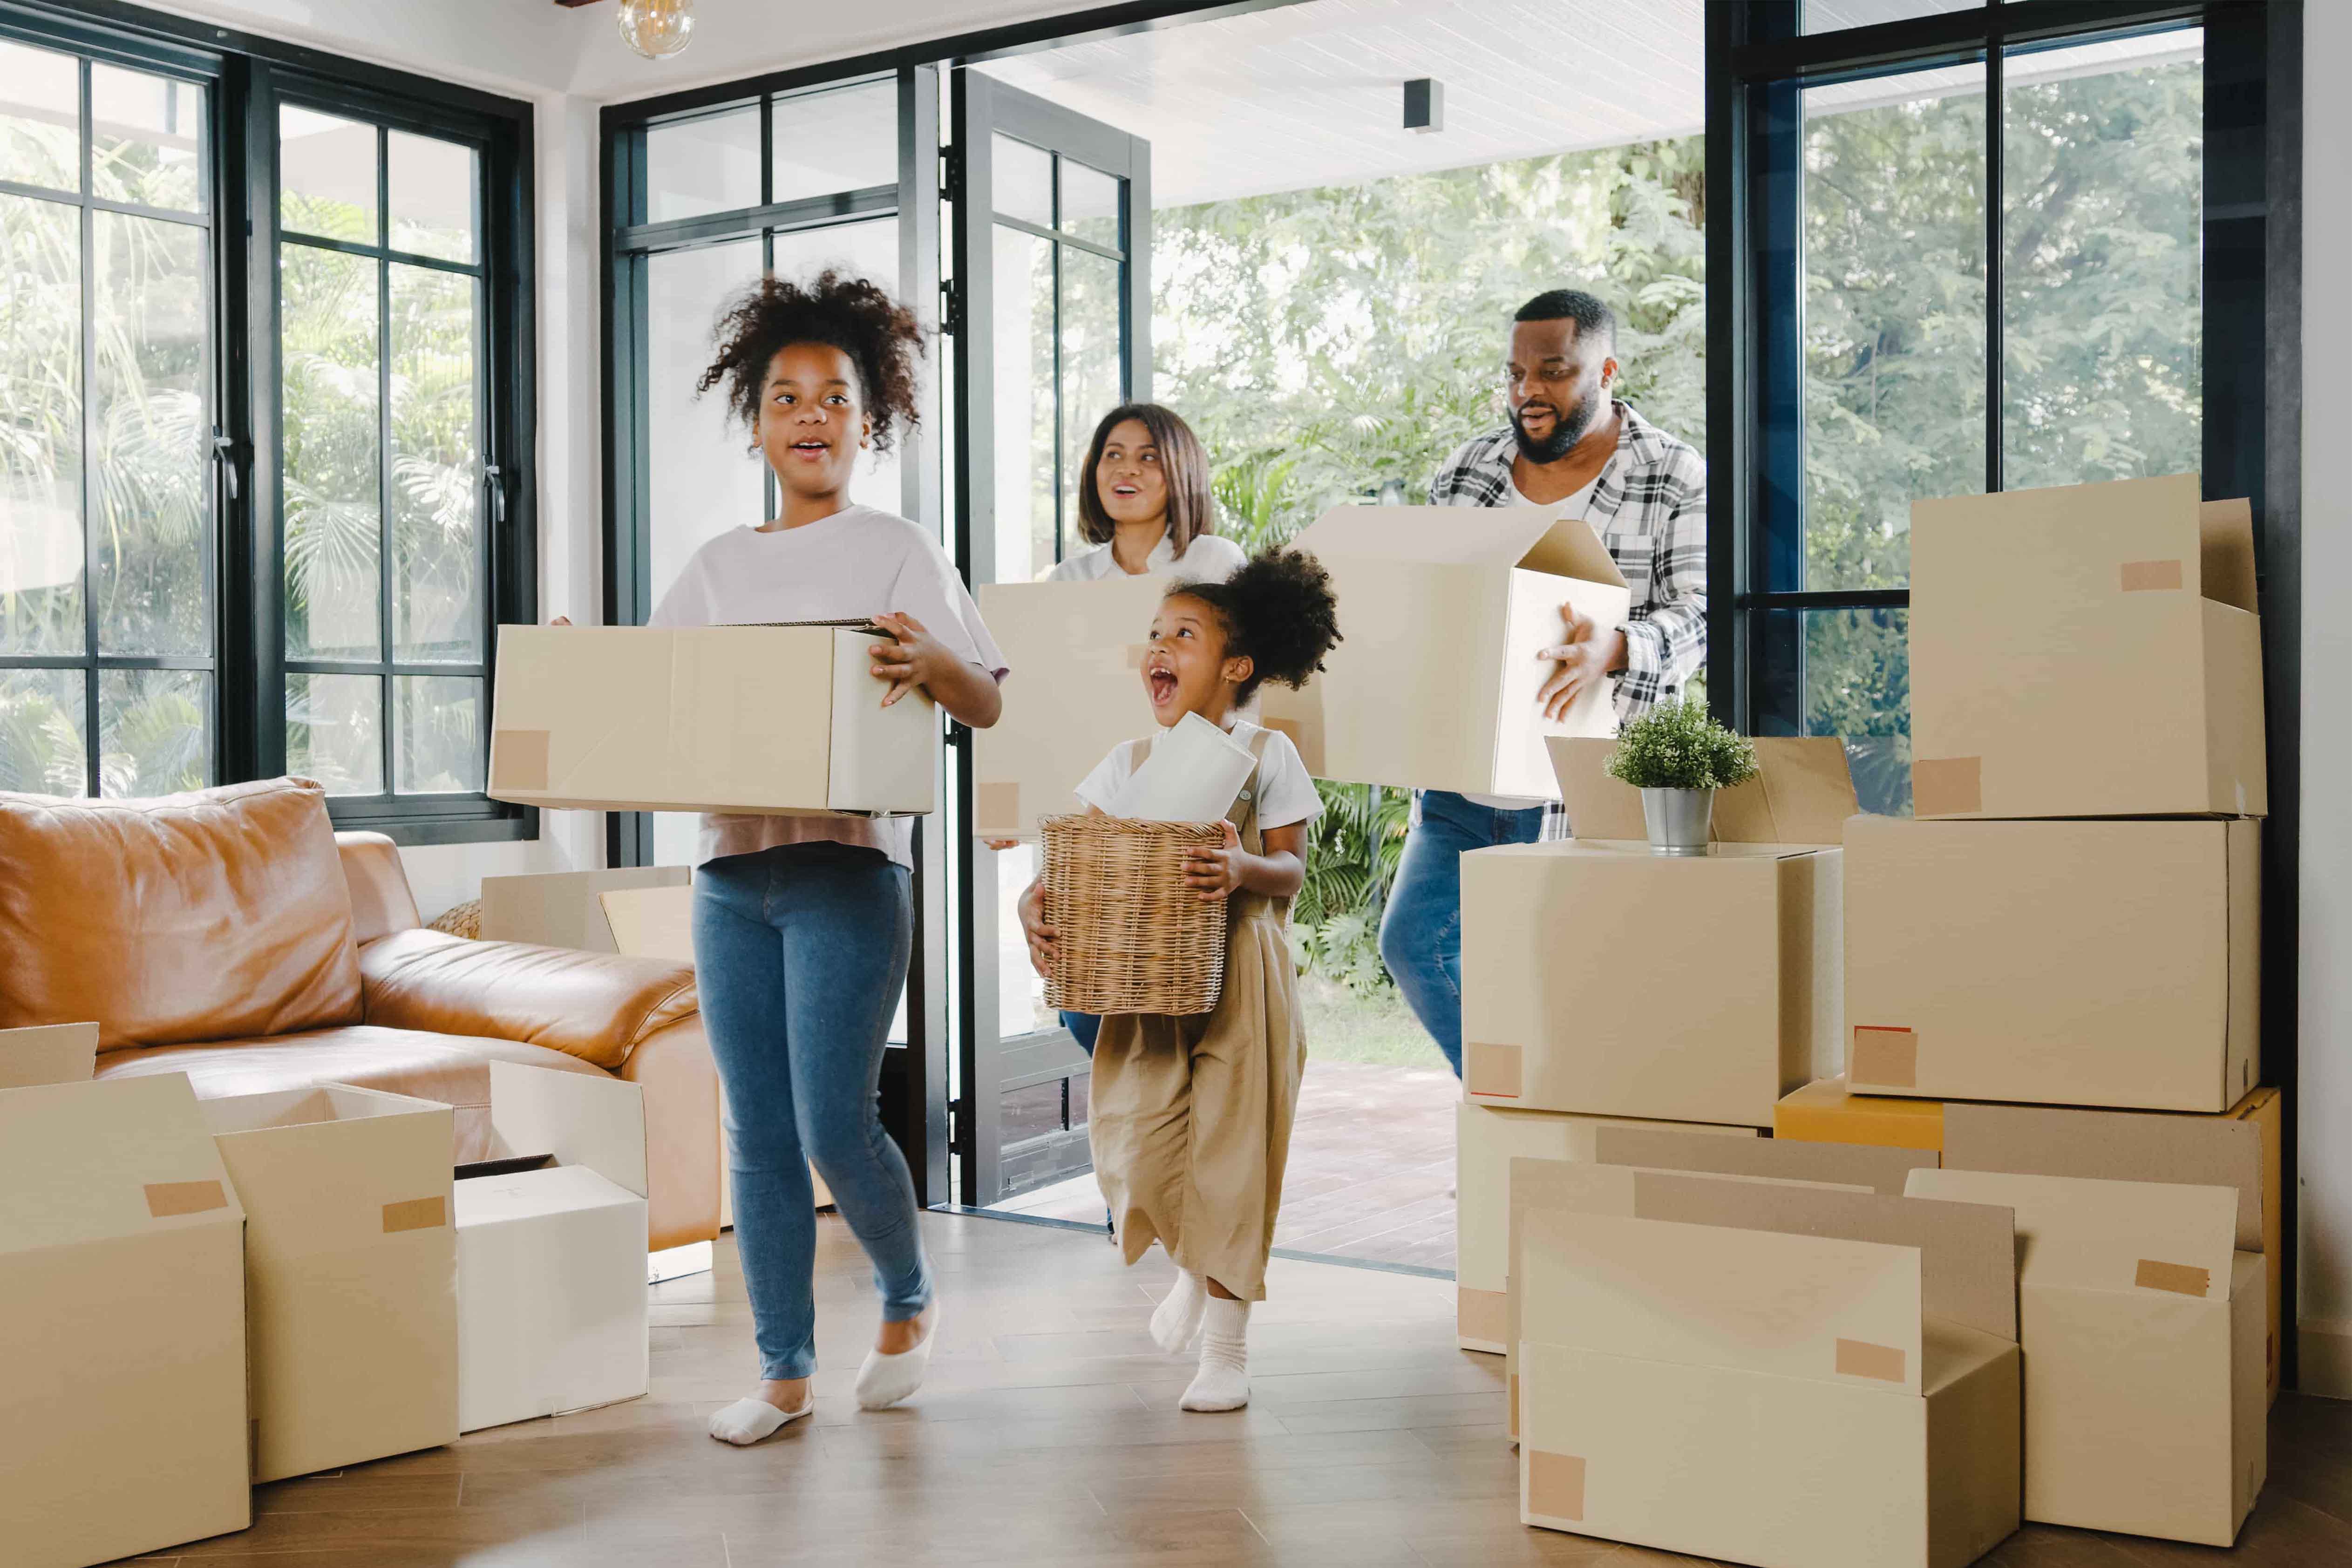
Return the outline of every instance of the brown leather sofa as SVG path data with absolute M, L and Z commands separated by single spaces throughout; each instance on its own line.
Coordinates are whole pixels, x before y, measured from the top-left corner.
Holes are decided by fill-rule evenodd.
M 721 1162 L 719 1085 L 700 1023 L 691 967 L 661 960 L 463 939 L 424 928 L 394 843 L 379 834 L 334 832 L 318 784 L 286 778 L 150 800 L 89 801 L 0 793 L 0 1027 L 97 1020 L 100 1078 L 184 1071 L 205 1098 L 337 1082 L 441 1102 L 457 1108 L 455 1161 L 481 1157 L 488 1149 L 488 1063 L 495 1060 L 616 1077 L 641 1085 L 646 1122 L 651 1246 L 663 1249 L 718 1235 Z

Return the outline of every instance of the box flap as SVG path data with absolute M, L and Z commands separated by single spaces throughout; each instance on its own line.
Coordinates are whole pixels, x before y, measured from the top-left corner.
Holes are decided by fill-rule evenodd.
M 487 1157 L 553 1154 L 561 1166 L 586 1166 L 642 1198 L 647 1192 L 646 1143 L 642 1092 L 637 1085 L 607 1077 L 492 1061 L 489 1064 L 492 1145 Z
M 1907 1189 L 1911 1196 L 2009 1207 L 2016 1215 L 2021 1284 L 2115 1291 L 2158 1291 L 2213 1300 L 2226 1299 L 2231 1287 L 2238 1196 L 2226 1187 L 1943 1169 L 1914 1172 Z
M 644 1206 L 644 1197 L 586 1166 L 564 1166 L 521 1173 L 476 1177 L 455 1182 L 451 1190 L 456 1227 L 461 1231 L 482 1226 L 594 1210 Z
M 694 962 L 691 933 L 693 892 L 689 884 L 670 886 L 609 889 L 597 895 L 616 950 L 624 956 L 654 957 L 690 965 Z
M 1360 556 L 1436 564 L 1516 567 L 1622 587 L 1627 584 L 1608 551 L 1582 519 L 1562 518 L 1545 507 L 1365 507 L 1344 505 L 1331 508 L 1296 538 L 1294 547 L 1325 557 Z
M 100 1027 L 96 1022 L 36 1026 L 0 1030 L 0 1090 L 89 1082 L 93 1074 Z
M 185 1073 L 170 1073 L 0 1091 L 0 1253 L 151 1234 L 160 1230 L 217 1223 L 243 1223 L 244 1216 Z
M 1725 1139 L 1666 1129 L 1603 1126 L 1595 1132 L 1595 1156 L 1597 1163 L 1646 1166 L 1658 1169 L 1754 1176 L 1862 1186 L 1882 1195 L 1900 1196 L 1911 1170 L 1938 1163 L 1933 1152 L 1861 1145 L 1761 1139 Z
M 342 1084 L 325 1084 L 289 1090 L 206 1099 L 199 1103 L 207 1127 L 216 1136 L 327 1123 L 356 1121 L 383 1116 L 424 1114 L 447 1116 L 452 1109 L 446 1103 Z
M 2200 508 L 2200 583 L 2202 597 L 2254 613 L 2257 610 L 2255 565 L 2250 501 L 2240 498 L 2204 502 Z
M 682 866 L 656 866 L 483 877 L 480 883 L 480 937 L 487 941 L 509 941 L 591 951 L 616 951 L 609 923 L 602 917 L 599 897 L 605 891 L 683 886 L 691 876 L 688 868 Z
M 1753 737 L 1759 765 L 1758 776 L 1742 785 L 1717 792 L 1711 836 L 1717 842 L 1833 844 L 1841 842 L 1844 821 L 1859 809 L 1843 740 L 1830 737 Z M 1597 738 L 1553 737 L 1547 742 L 1571 830 L 1580 840 L 1643 840 L 1647 836 L 1639 791 L 1607 774 L 1606 766 L 1617 742 Z
M 2234 1246 L 2240 1250 L 2263 1251 L 2263 1161 L 2261 1128 L 2252 1122 L 2220 1115 L 2127 1112 L 1954 1102 L 1945 1109 L 1945 1164 L 1948 1168 L 2109 1180 L 2231 1186 L 2238 1196 Z
M 1920 1256 L 1916 1249 L 1821 1237 L 1683 1224 L 1538 1207 L 1524 1217 L 1521 1265 L 1526 1315 L 1545 1324 L 1549 1343 L 1674 1364 L 1723 1367 L 1916 1394 L 1919 1391 L 1921 1333 Z

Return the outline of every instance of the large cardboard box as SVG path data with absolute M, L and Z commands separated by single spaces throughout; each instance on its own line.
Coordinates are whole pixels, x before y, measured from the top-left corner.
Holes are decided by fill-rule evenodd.
M 1595 1134 L 1604 1126 L 1650 1127 L 1653 1124 L 1567 1113 L 1511 1110 L 1464 1102 L 1457 1106 L 1457 1336 L 1460 1348 L 1496 1354 L 1507 1354 L 1508 1225 L 1512 1166 L 1519 1159 L 1588 1163 L 1595 1158 Z M 1704 1127 L 1681 1124 L 1678 1131 L 1754 1140 L 1756 1129 L 1746 1127 Z
M 973 831 L 982 838 L 1034 840 L 1043 817 L 1081 810 L 1074 789 L 1118 744 L 1153 733 L 1156 724 L 1139 675 L 1154 617 L 1171 580 L 1151 574 L 1089 581 L 982 585 L 977 591 L 978 604 L 1013 673 L 1003 685 L 1003 710 L 996 726 L 973 732 Z
M 185 1075 L 167 1074 L 0 1091 L 0 1555 L 16 1568 L 79 1568 L 245 1529 L 249 1522 L 243 1212 Z
M 1920 501 L 1913 505 L 1908 637 L 1915 808 L 1921 817 L 2106 817 L 2186 814 L 2262 815 L 2267 811 L 2263 682 L 2250 507 L 2243 499 L 2200 504 L 2199 476 L 2194 475 Z
M 922 813 L 935 810 L 940 737 L 936 706 L 919 693 L 884 709 L 885 688 L 870 673 L 871 633 L 855 624 L 813 624 L 678 629 L 501 626 L 488 792 L 495 800 L 541 807 L 797 815 Z
M 1837 1061 L 1842 1042 L 1840 831 L 1854 802 L 1840 741 L 1790 740 L 1759 748 L 1763 775 L 1717 822 L 1718 840 L 1706 856 L 1658 856 L 1643 841 L 1591 839 L 1474 851 L 1461 861 L 1465 1093 L 1476 1103 L 1628 1117 L 1769 1127 L 1779 1098 Z M 1601 774 L 1606 747 L 1560 748 L 1560 789 L 1591 820 L 1622 828 L 1622 799 L 1635 793 Z
M 2259 1064 L 2260 824 L 2251 821 L 2032 821 L 1930 822 L 1862 815 L 1846 825 L 1845 1019 L 1852 1030 L 1848 1088 L 1861 1093 L 2204 1112 L 2225 1111 L 2254 1086 Z
M 253 1479 L 265 1482 L 445 1444 L 457 1437 L 456 1245 L 451 1218 L 452 1109 L 445 1104 L 341 1085 L 204 1101 L 204 1115 L 246 1214 L 246 1267 Z
M 1695 1555 L 1787 1568 L 1960 1568 L 2011 1534 L 2020 1519 L 2020 1360 L 2015 1331 L 2013 1234 L 2004 1210 L 1784 1185 L 1636 1170 L 1626 1174 L 1623 1204 L 1536 1208 L 1526 1215 L 1515 1277 L 1524 1278 L 1520 1456 L 1522 1522 Z
M 1537 798 L 1551 798 L 1556 785 L 1543 746 L 1549 736 L 1610 736 L 1615 732 L 1613 682 L 1593 685 L 1557 723 L 1543 717 L 1536 695 L 1554 667 L 1538 656 L 1567 635 L 1562 604 L 1571 604 L 1603 633 L 1626 623 L 1631 593 L 1608 550 L 1585 523 L 1546 507 L 1342 507 L 1328 511 L 1294 541 L 1318 558 L 1332 576 L 1344 640 L 1328 655 L 1325 671 L 1298 691 L 1269 685 L 1263 693 L 1265 723 L 1292 736 L 1311 774 L 1324 779 Z
M 690 883 L 691 868 L 684 866 L 646 866 L 484 877 L 480 883 L 479 938 L 600 952 L 628 952 L 619 939 L 604 896 L 609 893 L 685 891 Z
M 92 1078 L 100 1030 L 96 1023 L 74 1023 L 0 1030 L 0 1090 L 86 1082 Z
M 641 1092 L 635 1084 L 493 1061 L 490 1066 L 495 1156 L 553 1155 L 552 1166 L 517 1174 L 473 1177 L 455 1182 L 459 1311 L 459 1427 L 466 1431 L 642 1396 L 649 1383 L 645 1137 Z
M 1907 1190 L 1914 1196 L 2011 1208 L 2020 1246 L 2020 1327 L 2025 1359 L 2025 1517 L 2038 1521 L 2231 1546 L 2266 1476 L 2263 1260 L 2233 1248 L 2241 1196 L 2232 1188 L 1942 1169 L 1915 1172 Z

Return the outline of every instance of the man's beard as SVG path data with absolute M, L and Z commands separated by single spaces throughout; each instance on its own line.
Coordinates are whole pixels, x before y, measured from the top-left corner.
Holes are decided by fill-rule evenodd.
M 1591 429 L 1597 419 L 1601 393 L 1597 392 L 1585 397 L 1575 408 L 1556 413 L 1552 432 L 1540 442 L 1530 435 L 1521 421 L 1519 410 L 1510 410 L 1510 419 L 1520 451 L 1531 463 L 1547 464 L 1561 461 Z

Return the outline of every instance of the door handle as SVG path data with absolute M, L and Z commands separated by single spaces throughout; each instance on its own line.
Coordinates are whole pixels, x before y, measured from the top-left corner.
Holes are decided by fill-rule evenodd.
M 226 486 L 227 499 L 233 504 L 240 499 L 240 484 L 236 469 L 236 443 L 215 426 L 211 442 L 213 460 L 219 465 Z

